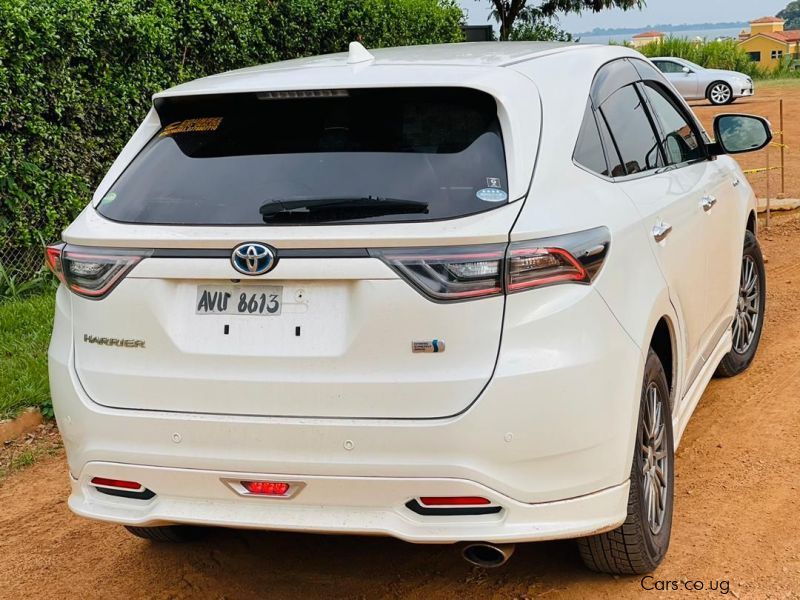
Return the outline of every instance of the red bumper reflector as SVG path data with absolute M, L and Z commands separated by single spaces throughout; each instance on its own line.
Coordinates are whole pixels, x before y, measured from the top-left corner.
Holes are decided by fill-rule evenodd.
M 125 489 L 138 490 L 143 487 L 140 483 L 136 482 L 121 480 L 99 477 L 95 477 L 91 480 L 91 484 L 99 486 L 103 486 L 121 488 Z
M 283 482 L 257 481 L 241 481 L 241 485 L 251 494 L 255 495 L 272 496 L 282 496 L 286 495 L 290 488 L 290 484 Z
M 468 505 L 486 505 L 491 504 L 490 500 L 482 497 L 462 496 L 464 497 L 420 497 L 421 504 L 428 506 L 452 506 L 457 505 L 461 506 Z

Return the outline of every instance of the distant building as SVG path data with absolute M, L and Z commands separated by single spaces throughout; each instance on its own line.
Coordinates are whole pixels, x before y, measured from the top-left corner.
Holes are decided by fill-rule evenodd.
M 800 30 L 784 30 L 785 21 L 777 17 L 763 17 L 750 22 L 750 32 L 743 31 L 740 35 L 739 44 L 749 55 L 752 61 L 757 62 L 763 67 L 774 68 L 788 56 L 797 61 L 800 56 Z
M 666 34 L 658 31 L 649 31 L 637 34 L 632 37 L 631 43 L 634 48 L 639 48 L 651 43 L 663 41 L 666 37 Z

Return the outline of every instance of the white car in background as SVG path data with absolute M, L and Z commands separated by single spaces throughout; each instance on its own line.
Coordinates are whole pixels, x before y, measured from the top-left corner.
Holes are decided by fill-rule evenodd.
M 757 117 L 727 114 L 716 119 L 716 144 L 653 64 L 628 48 L 544 43 L 468 43 L 368 51 L 354 42 L 350 52 L 254 67 L 190 82 L 155 95 L 152 109 L 102 181 L 93 200 L 47 252 L 48 264 L 60 279 L 49 359 L 51 392 L 66 449 L 72 490 L 68 506 L 79 515 L 119 523 L 144 539 L 178 541 L 199 525 L 314 532 L 388 535 L 418 543 L 464 543 L 463 555 L 482 567 L 503 565 L 516 543 L 578 537 L 581 556 L 590 568 L 611 573 L 646 573 L 663 561 L 670 539 L 674 486 L 674 449 L 712 375 L 734 376 L 748 367 L 756 354 L 764 318 L 766 281 L 756 233 L 756 199 L 731 153 L 759 149 L 772 139 L 767 122 Z
M 755 91 L 753 80 L 748 76 L 740 72 L 706 68 L 685 59 L 670 57 L 657 57 L 650 59 L 686 100 L 695 100 L 706 99 L 714 105 L 724 105 L 729 104 L 740 98 L 753 96 Z

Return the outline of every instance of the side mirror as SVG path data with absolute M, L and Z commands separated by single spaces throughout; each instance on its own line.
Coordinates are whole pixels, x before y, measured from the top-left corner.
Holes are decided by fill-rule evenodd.
M 712 154 L 736 154 L 760 150 L 769 144 L 772 139 L 771 125 L 765 118 L 751 115 L 733 114 L 724 114 L 716 117 L 714 121 L 714 133 L 716 141 L 712 150 Z
M 683 66 L 681 70 L 684 74 L 689 74 L 692 72 L 690 68 L 686 66 Z

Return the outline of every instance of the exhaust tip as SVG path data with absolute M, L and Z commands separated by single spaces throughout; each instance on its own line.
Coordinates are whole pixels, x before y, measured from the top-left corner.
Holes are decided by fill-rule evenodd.
M 484 568 L 496 568 L 502 566 L 507 562 L 514 552 L 515 548 L 515 544 L 500 544 L 478 543 L 473 543 L 465 546 L 462 551 L 463 558 L 468 562 L 474 565 Z

